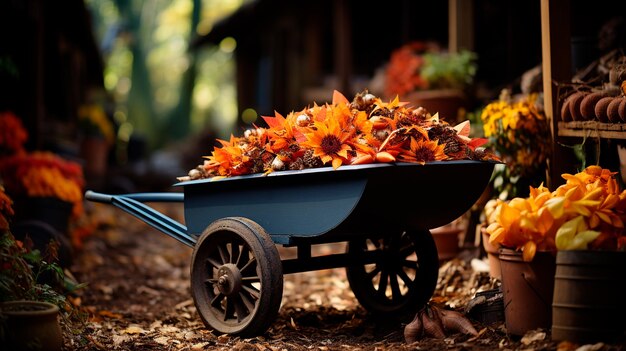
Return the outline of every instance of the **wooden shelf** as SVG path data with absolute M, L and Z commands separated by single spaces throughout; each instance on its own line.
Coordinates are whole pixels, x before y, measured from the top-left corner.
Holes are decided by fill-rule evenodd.
M 596 121 L 573 121 L 571 122 L 558 122 L 558 136 L 563 137 L 586 137 L 618 139 L 626 139 L 626 124 L 618 123 L 604 123 Z

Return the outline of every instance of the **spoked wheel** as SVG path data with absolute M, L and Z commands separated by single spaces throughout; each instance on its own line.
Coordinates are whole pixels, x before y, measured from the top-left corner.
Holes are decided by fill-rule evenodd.
M 222 333 L 243 336 L 254 336 L 263 333 L 275 319 L 279 311 L 283 290 L 282 262 L 275 245 L 262 227 L 249 219 L 237 217 L 231 217 L 218 220 L 207 227 L 194 247 L 191 269 L 191 288 L 195 305 L 205 325 L 210 328 Z
M 372 238 L 358 239 L 350 241 L 347 249 L 351 256 L 351 264 L 346 267 L 348 281 L 356 298 L 365 309 L 374 314 L 385 316 L 394 316 L 398 314 L 413 313 L 420 307 L 429 301 L 436 287 L 439 266 L 437 249 L 429 230 L 386 235 L 381 238 Z

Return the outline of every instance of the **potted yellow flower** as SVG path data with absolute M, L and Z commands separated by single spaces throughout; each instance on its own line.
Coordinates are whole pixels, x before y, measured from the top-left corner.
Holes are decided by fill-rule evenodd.
M 101 182 L 106 173 L 108 161 L 109 152 L 115 141 L 115 130 L 112 122 L 107 115 L 101 104 L 97 103 L 86 103 L 81 106 L 78 111 L 79 123 L 79 131 L 81 155 L 84 160 L 84 171 L 91 181 Z M 101 184 L 94 184 L 95 187 Z
M 513 97 L 507 89 L 501 92 L 499 99 L 486 105 L 482 110 L 480 116 L 483 126 L 484 136 L 490 140 L 488 144 L 504 162 L 496 165 L 492 180 L 492 199 L 487 202 L 484 209 L 484 220 L 482 240 L 484 248 L 488 256 L 491 276 L 500 279 L 499 246 L 489 242 L 489 236 L 484 230 L 486 226 L 495 222 L 494 215 L 500 215 L 494 211 L 499 200 L 508 200 L 518 197 L 528 197 L 530 186 L 535 186 L 546 181 L 546 162 L 550 155 L 551 143 L 550 127 L 544 112 L 539 103 L 537 94 L 523 95 Z
M 587 309 L 587 314 L 580 318 L 572 318 L 576 313 L 570 308 L 581 303 L 571 301 L 577 298 L 572 292 L 592 293 L 593 299 L 584 294 L 588 307 L 618 303 L 614 308 L 622 309 L 626 308 L 620 297 L 608 298 L 613 291 L 621 291 L 619 287 L 626 287 L 626 280 L 619 277 L 626 266 L 624 224 L 626 217 L 626 190 L 621 192 L 613 171 L 596 166 L 590 166 L 576 174 L 563 174 L 566 183 L 551 192 L 546 187 L 530 188 L 530 196 L 526 198 L 514 198 L 509 201 L 499 201 L 494 211 L 495 221 L 486 228 L 490 242 L 501 245 L 500 255 L 507 321 L 507 330 L 513 321 L 513 313 L 526 314 L 521 319 L 527 323 L 523 325 L 511 325 L 514 333 L 522 333 L 529 329 L 553 326 L 553 339 L 595 340 L 610 337 L 622 332 L 624 326 L 617 314 L 597 319 L 589 318 L 592 308 Z M 518 310 L 508 306 L 507 294 L 518 294 L 527 284 L 534 295 L 538 290 L 540 274 L 545 284 L 544 294 L 537 303 L 522 302 L 520 298 L 514 303 L 521 303 Z M 521 267 L 522 271 L 508 275 L 505 269 L 513 268 L 514 264 Z M 585 321 L 586 333 L 571 325 Z M 538 267 L 539 259 L 545 260 L 547 266 Z M 513 280 L 513 276 L 523 277 L 521 282 Z M 599 295 L 592 287 L 598 287 L 602 289 Z M 540 320 L 537 315 L 549 316 Z M 584 273 L 576 273 L 581 266 Z
M 527 197 L 529 186 L 535 186 L 546 181 L 546 171 L 545 164 L 550 155 L 551 143 L 550 127 L 545 114 L 539 103 L 537 94 L 525 95 L 513 98 L 508 90 L 503 90 L 498 100 L 490 103 L 482 110 L 480 117 L 483 124 L 484 136 L 489 139 L 489 144 L 504 163 L 497 166 L 494 175 L 493 184 L 496 195 L 499 199 L 506 200 L 516 197 Z

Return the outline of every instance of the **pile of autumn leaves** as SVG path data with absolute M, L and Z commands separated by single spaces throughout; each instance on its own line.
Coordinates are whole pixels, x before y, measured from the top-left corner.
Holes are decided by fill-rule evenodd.
M 490 243 L 521 250 L 525 261 L 531 261 L 537 251 L 576 250 L 590 249 L 595 250 L 624 250 L 626 246 L 626 239 L 624 235 L 624 222 L 626 218 L 626 190 L 620 192 L 619 185 L 615 177 L 616 172 L 596 166 L 590 166 L 576 174 L 563 174 L 566 183 L 551 192 L 542 185 L 537 188 L 530 187 L 530 196 L 526 198 L 514 198 L 509 201 L 491 200 L 485 208 L 488 226 L 485 231 L 490 235 Z
M 356 94 L 351 103 L 341 93 L 334 91 L 332 103 L 305 108 L 297 112 L 292 112 L 285 117 L 276 112 L 274 117 L 262 116 L 268 128 L 256 127 L 246 130 L 243 137 L 231 136 L 230 141 L 218 140 L 221 146 L 215 148 L 202 164 L 189 171 L 188 175 L 177 179 L 183 181 L 207 178 L 217 179 L 241 175 L 331 166 L 336 169 L 343 165 L 353 165 L 373 163 L 407 162 L 424 164 L 428 162 L 451 160 L 499 160 L 494 155 L 482 146 L 488 140 L 469 137 L 469 120 L 453 127 L 436 114 L 432 115 L 423 107 L 412 107 L 396 99 L 387 103 L 366 91 Z

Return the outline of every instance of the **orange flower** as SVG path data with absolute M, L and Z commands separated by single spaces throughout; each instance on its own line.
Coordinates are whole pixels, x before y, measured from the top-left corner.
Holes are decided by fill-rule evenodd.
M 13 202 L 9 196 L 5 192 L 4 187 L 0 185 L 0 233 L 9 229 L 9 217 L 13 217 L 14 213 L 12 206 Z
M 345 115 L 341 114 L 335 115 L 340 119 L 332 118 L 326 118 L 322 121 L 314 121 L 313 131 L 305 134 L 307 140 L 301 144 L 305 147 L 309 147 L 313 149 L 313 156 L 320 157 L 323 164 L 331 163 L 335 169 L 343 164 L 348 163 L 348 151 L 352 150 L 348 142 L 355 143 L 351 139 L 353 135 L 352 131 L 343 129 L 340 121 L 345 121 Z
M 493 161 L 499 161 L 497 157 L 481 146 L 483 142 L 469 137 L 469 121 L 455 128 L 439 118 L 437 114 L 431 116 L 423 107 L 414 108 L 396 98 L 386 103 L 366 91 L 356 95 L 353 101 L 348 101 L 341 93 L 334 91 L 332 104 L 316 105 L 284 116 L 277 112 L 272 116 L 262 117 L 269 127 L 246 130 L 244 137 L 231 136 L 229 141 L 218 140 L 222 147 L 216 147 L 203 164 L 189 171 L 188 175 L 177 179 L 183 181 L 205 178 L 218 178 L 246 174 L 321 167 L 329 164 L 335 169 L 345 164 L 389 163 L 397 160 L 422 163 L 433 161 L 463 159 Z
M 400 159 L 407 162 L 413 162 L 423 164 L 434 161 L 443 160 L 447 158 L 444 152 L 445 144 L 439 145 L 437 141 L 432 141 L 425 139 L 418 140 L 414 138 L 411 138 L 410 145 L 410 149 L 405 151 L 400 155 Z
M 73 203 L 73 216 L 78 218 L 83 212 L 82 204 L 84 180 L 81 166 L 74 162 L 66 160 L 57 155 L 50 152 L 39 151 L 26 154 L 22 154 L 0 159 L 0 175 L 5 183 L 7 192 L 15 196 L 21 195 L 33 197 L 55 197 L 65 201 Z
M 301 133 L 296 129 L 294 120 L 301 119 L 307 124 L 310 117 L 303 112 L 297 115 L 291 113 L 286 119 L 279 113 L 275 111 L 275 117 L 263 116 L 263 118 L 268 125 L 267 134 L 269 139 L 267 146 L 268 150 L 274 153 L 278 153 L 280 150 L 287 149 L 292 144 L 296 142 L 301 137 Z
M 230 141 L 218 140 L 222 145 L 222 148 L 216 148 L 211 156 L 205 157 L 210 161 L 205 164 L 205 168 L 217 168 L 218 175 L 225 176 L 240 175 L 248 172 L 246 165 L 250 158 L 244 154 L 244 151 L 239 144 L 240 139 L 231 135 Z
M 4 154 L 9 155 L 24 152 L 24 145 L 28 138 L 28 134 L 20 119 L 11 112 L 7 111 L 5 112 L 0 112 L 0 155 Z

